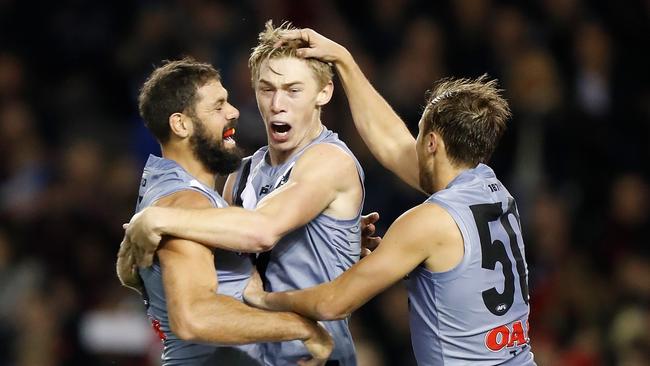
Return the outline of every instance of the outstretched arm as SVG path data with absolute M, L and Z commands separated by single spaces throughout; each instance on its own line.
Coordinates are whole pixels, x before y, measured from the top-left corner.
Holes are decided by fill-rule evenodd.
M 346 93 L 355 125 L 359 133 L 372 153 L 382 165 L 394 173 L 405 182 L 418 190 L 423 191 L 420 187 L 415 141 L 405 124 L 383 97 L 379 94 L 365 76 L 350 53 L 345 48 L 310 29 L 302 29 L 284 32 L 282 36 L 283 40 L 301 39 L 308 43 L 308 47 L 298 50 L 298 56 L 306 58 L 315 58 L 334 63 Z
M 136 244 L 141 249 L 136 256 L 141 267 L 150 265 L 155 250 L 162 235 L 169 235 L 194 241 L 212 247 L 244 252 L 256 252 L 270 250 L 282 236 L 306 224 L 322 212 L 338 218 L 354 217 L 358 212 L 362 197 L 362 189 L 355 163 L 349 155 L 339 148 L 330 144 L 319 144 L 310 148 L 302 155 L 293 168 L 289 180 L 262 200 L 255 211 L 251 211 L 236 207 L 195 210 L 186 210 L 174 208 L 160 208 L 152 207 L 133 217 L 127 229 L 125 241 Z M 349 217 L 341 217 L 341 212 L 349 212 Z
M 387 232 L 379 248 L 331 282 L 300 291 L 267 293 L 261 292 L 259 288 L 247 288 L 245 298 L 248 303 L 266 309 L 281 311 L 293 311 L 313 319 L 324 320 L 344 318 L 379 293 L 402 278 L 423 262 L 427 262 L 433 256 L 446 257 L 449 249 L 458 245 L 459 232 L 452 218 L 439 206 L 431 204 L 422 204 L 405 213 L 393 223 Z

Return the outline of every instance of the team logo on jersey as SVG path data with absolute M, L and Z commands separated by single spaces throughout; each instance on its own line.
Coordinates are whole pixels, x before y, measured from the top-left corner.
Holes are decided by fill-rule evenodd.
M 285 184 L 288 180 L 289 179 L 289 175 L 291 171 L 289 171 L 283 176 L 276 186 L 276 189 L 281 186 Z
M 266 185 L 262 187 L 261 188 L 259 194 L 260 196 L 269 193 L 270 187 L 270 185 Z
M 485 344 L 486 348 L 493 352 L 498 352 L 506 348 L 524 347 L 528 345 L 529 341 L 528 332 L 530 327 L 527 320 L 525 329 L 521 321 L 519 320 L 509 325 L 503 325 L 495 328 L 486 333 L 485 340 Z M 516 350 L 510 351 L 514 355 L 519 352 Z

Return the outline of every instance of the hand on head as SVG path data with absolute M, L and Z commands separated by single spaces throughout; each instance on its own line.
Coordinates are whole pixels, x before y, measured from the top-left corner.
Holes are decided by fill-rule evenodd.
M 281 33 L 280 39 L 275 45 L 276 47 L 280 47 L 288 42 L 296 40 L 301 40 L 305 43 L 305 47 L 297 49 L 297 56 L 305 58 L 316 58 L 326 62 L 337 62 L 346 54 L 346 49 L 337 43 L 308 28 L 302 28 L 304 29 L 288 30 Z

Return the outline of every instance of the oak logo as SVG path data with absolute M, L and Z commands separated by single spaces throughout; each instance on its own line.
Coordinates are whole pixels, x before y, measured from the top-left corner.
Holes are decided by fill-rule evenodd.
M 511 324 L 510 326 L 504 325 L 497 327 L 487 332 L 485 339 L 485 345 L 491 352 L 498 352 L 505 348 L 509 348 L 525 346 L 529 343 L 528 332 L 530 327 L 527 320 L 525 330 L 520 320 Z

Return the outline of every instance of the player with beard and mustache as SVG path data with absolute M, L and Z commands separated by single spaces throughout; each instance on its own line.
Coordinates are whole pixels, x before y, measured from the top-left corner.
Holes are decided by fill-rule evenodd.
M 254 342 L 301 340 L 314 357 L 304 364 L 319 365 L 330 355 L 333 346 L 331 338 L 321 326 L 294 313 L 265 311 L 247 306 L 242 301 L 242 293 L 250 278 L 253 267 L 249 257 L 232 251 L 209 248 L 199 243 L 165 236 L 156 254 L 153 266 L 133 271 L 134 246 L 122 245 L 117 265 L 120 280 L 142 294 L 152 326 L 164 344 L 162 356 L 163 365 L 262 365 L 260 346 Z M 139 97 L 140 112 L 147 126 L 161 145 L 162 157 L 150 156 L 144 168 L 136 209 L 136 213 L 149 206 L 162 207 L 197 208 L 227 207 L 227 202 L 213 189 L 215 174 L 229 174 L 240 165 L 241 155 L 233 138 L 239 111 L 227 101 L 227 92 L 221 84 L 219 74 L 212 66 L 187 59 L 165 63 L 153 72 L 144 84 Z M 258 251 L 263 248 L 247 246 L 244 251 Z
M 225 148 L 223 139 L 218 139 L 213 136 L 209 136 L 203 121 L 196 116 L 190 116 L 195 128 L 195 132 L 190 138 L 190 144 L 195 157 L 213 174 L 223 175 L 227 175 L 233 172 L 240 166 L 243 154 L 239 148 L 235 146 L 229 149 Z M 223 130 L 234 132 L 238 121 L 236 119 L 229 121 Z
M 279 47 L 274 46 L 282 32 L 293 27 L 287 23 L 275 28 L 270 20 L 259 35 L 259 42 L 250 55 L 251 80 L 257 103 L 267 134 L 268 145 L 257 150 L 226 182 L 223 197 L 244 208 L 235 207 L 198 210 L 151 207 L 134 216 L 128 226 L 123 244 L 137 246 L 136 255 L 138 264 L 148 266 L 161 238 L 167 235 L 189 239 L 213 247 L 247 252 L 250 247 L 263 246 L 270 250 L 258 257 L 257 265 L 267 290 L 301 289 L 332 280 L 358 261 L 364 243 L 375 244 L 372 239 L 365 241 L 359 225 L 366 226 L 361 216 L 365 192 L 363 184 L 364 174 L 361 165 L 343 141 L 321 121 L 321 115 L 333 94 L 333 69 L 322 61 L 302 59 L 295 54 L 300 43 Z M 356 353 L 347 318 L 323 323 L 336 344 L 327 364 L 345 366 L 357 366 Z M 301 342 L 269 342 L 264 345 L 264 361 L 267 366 L 294 365 L 309 354 Z M 377 219 L 371 215 L 366 220 Z

